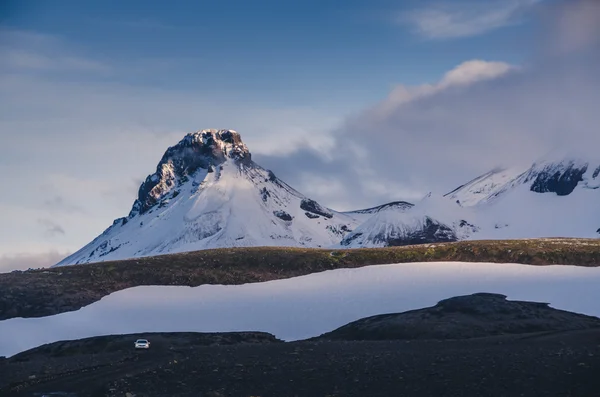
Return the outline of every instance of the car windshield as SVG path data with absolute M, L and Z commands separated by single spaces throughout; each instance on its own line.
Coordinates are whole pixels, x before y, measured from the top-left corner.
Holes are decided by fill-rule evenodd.
M 146 343 L 149 341 L 140 339 L 135 342 L 137 343 Z

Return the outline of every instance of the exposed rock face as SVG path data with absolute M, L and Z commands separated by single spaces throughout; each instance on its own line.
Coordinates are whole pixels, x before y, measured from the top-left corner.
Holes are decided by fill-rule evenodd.
M 600 318 L 598 318 L 550 308 L 547 303 L 541 303 L 517 301 L 508 301 L 504 295 L 487 293 L 478 293 L 470 295 L 455 297 L 441 301 L 433 307 L 394 314 L 386 314 L 369 317 L 353 322 L 328 333 L 321 335 L 319 339 L 340 340 L 449 339 L 463 339 L 508 334 L 517 334 L 547 331 L 559 331 L 600 328 Z
M 552 192 L 560 196 L 566 196 L 573 192 L 577 185 L 583 181 L 583 176 L 586 172 L 588 168 L 587 164 L 579 166 L 571 162 L 566 164 L 548 164 L 525 180 L 525 182 L 533 181 L 530 188 L 533 192 L 543 193 Z
M 330 218 L 333 216 L 332 212 L 326 209 L 319 204 L 315 201 L 311 199 L 303 199 L 301 201 L 300 208 L 310 213 L 323 216 L 323 217 Z
M 187 181 L 189 176 L 201 168 L 211 172 L 229 158 L 244 163 L 249 164 L 251 160 L 251 154 L 238 133 L 232 130 L 204 130 L 188 134 L 175 146 L 168 148 L 157 166 L 155 173 L 148 176 L 139 188 L 138 197 L 133 206 L 129 218 L 139 213 L 144 213 L 163 199 L 176 187 Z
M 275 216 L 285 221 L 292 221 L 293 217 L 288 213 L 282 210 L 278 210 L 273 212 Z

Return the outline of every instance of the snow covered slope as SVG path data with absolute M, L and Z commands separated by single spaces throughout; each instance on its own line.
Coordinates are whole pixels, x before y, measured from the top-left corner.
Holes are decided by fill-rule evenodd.
M 563 157 L 558 159 L 544 159 L 536 162 L 528 169 L 517 168 L 503 169 L 496 169 L 478 177 L 452 191 L 445 196 L 457 201 L 461 206 L 473 206 L 491 202 L 505 194 L 525 184 L 531 192 L 542 193 L 553 193 L 559 196 L 567 196 L 577 189 L 590 189 L 594 190 L 600 188 L 600 160 L 583 159 L 576 157 Z
M 473 210 L 474 216 L 473 220 L 480 229 L 474 238 L 519 238 L 542 237 L 600 237 L 600 159 L 595 160 L 588 157 L 563 156 L 557 157 L 549 156 L 535 163 L 528 169 L 495 170 L 477 178 L 447 194 L 447 198 Z
M 438 196 L 434 196 L 430 193 L 423 200 L 409 207 L 405 207 L 401 210 L 393 206 L 384 207 L 376 212 L 341 240 L 340 246 L 349 248 L 394 246 L 440 242 L 448 242 L 466 239 L 479 229 L 471 223 L 472 215 L 470 210 L 462 208 L 456 204 Z
M 333 211 L 306 197 L 252 161 L 250 153 L 237 132 L 229 130 L 205 130 L 187 135 L 178 144 L 168 149 L 159 163 L 156 172 L 148 177 L 140 187 L 138 197 L 127 217 L 118 219 L 96 239 L 58 264 L 63 265 L 103 261 L 211 248 L 239 246 L 302 246 L 313 247 L 330 246 L 339 242 L 359 221 L 350 215 Z
M 558 155 L 554 153 L 534 163 L 529 169 L 516 167 L 505 169 L 495 169 L 468 182 L 442 197 L 430 194 L 423 201 L 402 208 L 382 207 L 375 211 L 341 241 L 340 246 L 353 248 L 366 247 L 377 247 L 474 239 L 496 239 L 550 237 L 600 237 L 600 161 L 589 155 Z
M 473 206 L 482 203 L 491 201 L 516 184 L 519 178 L 527 171 L 519 168 L 505 169 L 498 168 L 480 176 L 460 186 L 451 192 L 444 195 L 454 200 L 461 206 Z

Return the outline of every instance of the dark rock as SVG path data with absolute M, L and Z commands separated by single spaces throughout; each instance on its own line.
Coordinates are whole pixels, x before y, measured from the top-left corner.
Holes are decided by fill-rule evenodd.
M 320 216 L 309 212 L 305 212 L 305 214 L 308 218 L 312 219 L 316 219 L 321 217 Z
M 293 217 L 289 214 L 286 212 L 282 210 L 276 210 L 278 211 L 273 211 L 273 214 L 277 217 L 285 221 L 292 221 Z
M 332 218 L 333 214 L 328 210 L 323 207 L 315 201 L 310 199 L 302 199 L 301 201 L 300 208 L 308 212 L 315 214 L 320 215 L 327 218 Z
M 480 228 L 472 224 L 471 224 L 465 220 L 461 220 L 459 223 L 459 227 L 462 228 L 468 228 L 472 232 L 476 232 L 480 230 Z
M 596 169 L 593 173 L 592 178 L 594 179 L 598 177 L 599 174 L 600 176 L 600 167 L 599 165 L 597 169 L 596 167 Z
M 341 237 L 348 233 L 352 231 L 353 230 L 349 229 L 347 225 L 328 225 L 327 224 L 326 229 L 335 234 Z
M 554 165 L 549 165 L 545 167 L 539 172 L 537 174 L 531 185 L 530 190 L 535 192 L 542 193 L 553 192 L 560 196 L 565 196 L 570 194 L 583 179 L 583 176 L 587 170 L 587 165 L 580 168 L 571 163 L 564 167 L 558 167 Z M 529 177 L 526 182 L 530 180 Z
M 348 246 L 349 245 L 355 240 L 364 234 L 362 232 L 358 232 L 353 234 L 352 234 L 343 239 L 340 243 L 340 245 L 344 246 Z
M 270 194 L 266 187 L 263 187 L 260 191 L 261 197 L 264 203 L 265 201 L 265 204 L 270 196 Z
M 516 301 L 508 301 L 504 295 L 487 293 L 477 293 L 471 295 L 455 297 L 441 301 L 433 307 L 392 314 L 386 314 L 369 317 L 350 323 L 331 332 L 322 335 L 316 339 L 341 340 L 446 339 L 464 339 L 509 334 L 517 334 L 547 331 L 561 331 L 600 328 L 600 318 L 550 308 L 547 303 Z
M 176 146 L 169 147 L 158 164 L 155 173 L 148 176 L 139 189 L 137 199 L 130 214 L 145 213 L 158 202 L 175 186 L 185 183 L 191 175 L 201 168 L 210 170 L 215 166 L 219 166 L 229 158 L 233 159 L 243 164 L 251 164 L 251 154 L 241 140 L 240 136 L 237 132 L 225 130 L 208 130 L 200 133 L 193 133 L 186 135 Z M 224 142 L 233 146 L 230 151 L 223 150 L 218 142 Z

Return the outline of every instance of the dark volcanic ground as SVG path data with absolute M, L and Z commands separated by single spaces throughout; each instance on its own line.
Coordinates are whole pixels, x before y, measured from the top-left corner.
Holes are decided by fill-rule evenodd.
M 0 365 L 0 396 L 130 396 L 262 397 L 423 396 L 599 396 L 600 389 L 600 329 L 590 330 L 494 337 L 449 341 L 423 340 L 411 341 L 334 341 L 281 343 L 273 342 L 215 346 L 183 345 L 173 349 L 156 336 L 151 339 L 154 345 L 149 351 L 134 352 L 132 347 L 122 351 L 101 353 L 91 356 L 50 357 L 42 351 L 38 357 L 30 353 L 29 361 L 17 362 L 12 359 Z
M 285 343 L 268 334 L 255 332 L 202 334 L 198 333 L 173 333 L 106 336 L 48 344 L 0 361 L 0 396 L 125 396 L 288 397 L 398 396 L 600 396 L 600 319 L 550 308 L 544 303 L 509 301 L 502 295 L 482 293 L 445 299 L 433 307 L 403 313 L 374 316 L 351 323 L 332 332 L 308 341 Z M 152 345 L 148 351 L 134 351 L 133 340 L 148 337 Z
M 313 339 L 346 340 L 371 340 L 464 339 L 510 334 L 522 334 L 536 332 L 579 330 L 594 328 L 600 328 L 600 318 L 552 308 L 546 303 L 507 300 L 505 295 L 489 293 L 477 293 L 469 295 L 454 297 L 440 301 L 435 306 L 401 313 L 383 314 L 360 319 Z

